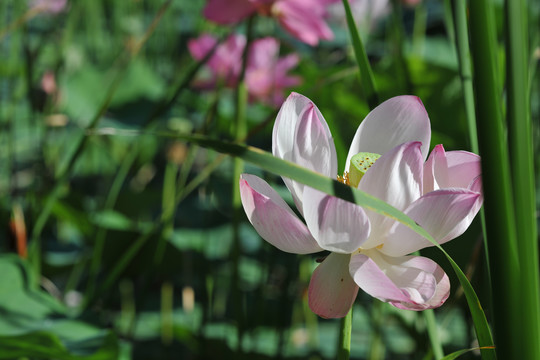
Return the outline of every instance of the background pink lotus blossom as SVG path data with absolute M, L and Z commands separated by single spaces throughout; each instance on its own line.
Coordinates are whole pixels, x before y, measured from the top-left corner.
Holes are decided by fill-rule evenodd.
M 275 38 L 265 37 L 252 42 L 249 50 L 246 68 L 245 79 L 250 99 L 257 100 L 270 105 L 280 106 L 284 99 L 283 90 L 295 86 L 301 82 L 299 77 L 290 75 L 287 73 L 299 63 L 299 57 L 295 54 L 290 54 L 279 58 L 279 43 Z M 225 86 L 235 86 L 240 76 L 243 52 L 247 42 L 243 35 L 236 34 L 228 37 L 223 44 L 218 45 L 214 53 L 208 61 L 208 67 L 211 73 L 211 78 L 200 84 L 205 87 L 215 87 L 221 80 Z M 188 45 L 190 52 L 195 59 L 200 60 L 216 45 L 216 38 L 206 34 L 191 40 Z
M 207 4 L 204 10 L 204 14 L 206 18 L 220 24 L 234 24 L 255 13 L 276 18 L 283 27 L 295 37 L 307 44 L 314 46 L 318 44 L 319 40 L 329 40 L 333 39 L 333 33 L 325 21 L 328 5 L 338 0 L 208 0 Z

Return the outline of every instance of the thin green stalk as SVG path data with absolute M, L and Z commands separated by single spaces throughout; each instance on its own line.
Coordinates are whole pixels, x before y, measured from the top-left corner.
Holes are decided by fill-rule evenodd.
M 175 198 L 177 192 L 176 183 L 176 179 L 178 171 L 178 166 L 173 162 L 170 159 L 166 165 L 164 177 L 162 197 L 162 212 L 161 216 L 163 225 L 162 231 L 156 247 L 156 251 L 154 255 L 154 265 L 156 266 L 160 264 L 163 258 L 167 243 L 172 235 L 174 228 L 174 217 L 176 206 Z
M 453 0 L 444 0 L 444 18 L 445 28 L 449 38 L 452 43 L 456 43 L 456 32 L 457 28 L 453 26 L 452 25 L 452 13 L 451 9 L 452 9 L 451 1 L 455 1 Z
M 470 14 L 471 46 L 474 69 L 474 87 L 476 98 L 477 128 L 480 136 L 479 141 L 480 154 L 482 158 L 482 167 L 486 220 L 492 280 L 492 293 L 497 355 L 502 359 L 526 359 L 521 354 L 520 339 L 523 335 L 520 322 L 522 301 L 522 289 L 520 290 L 520 274 L 517 253 L 516 233 L 508 151 L 506 147 L 505 130 L 502 114 L 502 97 L 498 79 L 496 31 L 494 13 L 490 0 L 475 0 L 470 2 Z
M 422 312 L 425 320 L 427 329 L 428 335 L 433 353 L 436 360 L 442 359 L 444 357 L 444 353 L 440 339 L 439 335 L 438 326 L 433 309 L 429 309 Z
M 452 0 L 452 12 L 454 17 L 455 41 L 458 57 L 459 70 L 464 96 L 466 116 L 468 126 L 469 138 L 471 149 L 474 153 L 478 153 L 479 149 L 478 142 L 478 138 L 476 128 L 476 123 L 472 73 L 471 56 L 469 44 L 469 34 L 467 20 L 466 0 Z
M 536 203 L 532 132 L 532 126 L 530 112 L 528 73 L 528 25 L 526 7 L 526 2 L 522 0 L 505 0 L 505 6 L 506 26 L 507 116 L 511 171 L 512 177 L 515 212 L 518 256 L 521 270 L 520 278 L 522 322 L 520 332 L 522 355 L 522 359 L 540 359 L 540 301 L 538 249 L 536 214 Z
M 371 109 L 375 108 L 380 103 L 371 68 L 360 36 L 353 17 L 348 0 L 342 0 L 346 15 L 347 22 L 356 59 L 360 73 L 360 80 L 362 88 L 366 96 L 368 104 Z
M 161 289 L 161 340 L 164 345 L 169 346 L 173 343 L 174 330 L 173 321 L 174 299 L 174 290 L 173 286 L 171 282 L 163 282 Z
M 386 304 L 380 301 L 372 301 L 371 318 L 371 324 L 372 328 L 371 337 L 371 343 L 369 349 L 369 353 L 368 360 L 385 360 L 385 348 L 384 344 L 382 330 L 383 332 L 383 325 L 385 308 Z
M 338 350 L 336 358 L 338 360 L 348 360 L 350 356 L 351 339 L 352 327 L 352 316 L 353 310 L 351 308 L 346 316 L 340 320 L 340 330 L 339 337 Z
M 453 31 L 458 58 L 459 69 L 463 92 L 469 139 L 471 149 L 474 153 L 479 154 L 478 137 L 476 127 L 476 121 L 471 58 L 469 42 L 469 32 L 467 18 L 466 0 L 452 0 L 452 11 L 454 22 Z M 489 260 L 489 250 L 486 232 L 486 224 L 484 207 L 480 211 L 480 215 L 483 237 L 484 250 L 486 258 L 488 279 L 491 279 Z

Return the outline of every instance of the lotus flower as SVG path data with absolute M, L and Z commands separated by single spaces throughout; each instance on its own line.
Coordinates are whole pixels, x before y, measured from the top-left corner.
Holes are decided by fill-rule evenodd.
M 448 277 L 440 266 L 430 259 L 409 254 L 426 247 L 433 246 L 430 242 L 395 220 L 326 194 L 287 178 L 283 178 L 305 223 L 293 211 L 287 204 L 265 181 L 254 175 L 244 174 L 239 178 L 242 203 L 249 220 L 262 238 L 283 251 L 300 254 L 307 254 L 326 250 L 331 252 L 314 272 L 309 285 L 308 295 L 310 308 L 321 317 L 336 318 L 345 316 L 353 304 L 359 288 L 374 297 L 401 309 L 422 310 L 441 306 L 449 295 L 450 285 Z M 386 202 L 408 215 L 442 244 L 459 236 L 467 229 L 481 206 L 480 160 L 477 155 L 463 151 L 445 151 L 442 145 L 437 145 L 425 163 L 431 138 L 430 122 L 426 111 L 419 98 L 412 96 L 397 96 L 386 101 L 369 113 L 356 132 L 349 150 L 344 175 L 338 179 Z M 293 93 L 284 103 L 274 124 L 272 149 L 274 156 L 290 161 L 332 178 L 337 175 L 337 159 L 335 147 L 327 124 L 317 107 L 306 97 Z
M 204 14 L 206 18 L 220 24 L 234 24 L 251 15 L 256 13 L 277 18 L 281 25 L 294 36 L 303 42 L 313 46 L 318 44 L 318 40 L 331 40 L 333 37 L 333 33 L 324 20 L 326 13 L 326 6 L 338 0 L 209 0 L 204 10 Z
M 265 37 L 254 41 L 250 47 L 246 66 L 245 81 L 251 100 L 258 100 L 270 105 L 278 106 L 284 101 L 283 89 L 298 85 L 300 81 L 299 77 L 289 75 L 288 71 L 296 66 L 300 58 L 295 54 L 290 54 L 280 58 L 279 53 L 280 44 L 275 38 Z M 200 84 L 204 87 L 215 87 L 217 82 L 222 81 L 224 85 L 232 87 L 236 85 L 241 72 L 242 56 L 246 43 L 245 36 L 237 34 L 228 37 L 224 44 L 219 45 L 207 63 L 211 73 L 211 79 Z M 190 41 L 188 47 L 193 57 L 198 60 L 202 59 L 215 45 L 217 40 L 212 36 L 205 34 Z

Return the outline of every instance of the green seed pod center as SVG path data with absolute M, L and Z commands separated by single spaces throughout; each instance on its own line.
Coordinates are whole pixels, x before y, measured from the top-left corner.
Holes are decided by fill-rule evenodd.
M 352 157 L 351 160 L 349 172 L 349 177 L 350 185 L 356 188 L 364 175 L 367 171 L 375 162 L 381 155 L 374 153 L 364 152 L 360 152 Z

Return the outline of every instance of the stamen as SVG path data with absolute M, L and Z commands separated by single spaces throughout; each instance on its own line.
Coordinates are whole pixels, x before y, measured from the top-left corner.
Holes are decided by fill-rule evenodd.
M 342 183 L 348 185 L 350 185 L 349 173 L 345 171 L 343 176 L 337 175 L 337 180 Z

